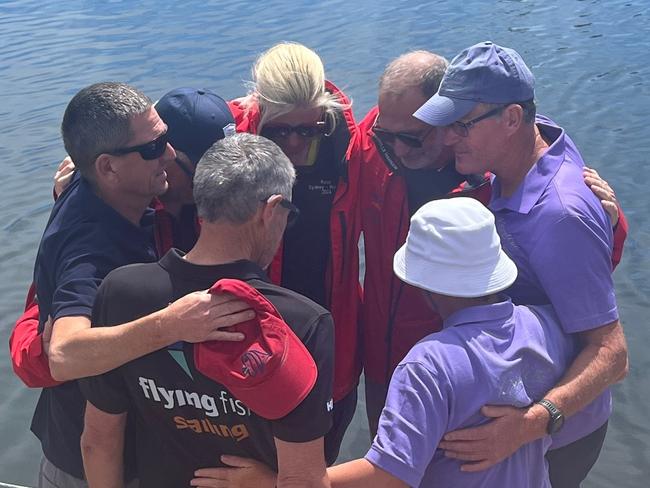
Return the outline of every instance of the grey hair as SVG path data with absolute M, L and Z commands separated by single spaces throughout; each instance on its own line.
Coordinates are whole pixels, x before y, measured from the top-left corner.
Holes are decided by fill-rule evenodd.
M 338 120 L 337 114 L 348 108 L 348 104 L 341 103 L 336 95 L 325 90 L 325 73 L 322 61 L 316 52 L 299 43 L 286 42 L 277 44 L 259 56 L 252 69 L 252 81 L 248 95 L 243 99 L 243 104 L 249 111 L 256 102 L 259 106 L 261 115 L 258 130 L 262 129 L 265 124 L 278 117 L 289 113 L 297 108 L 323 108 L 331 134 L 334 130 Z
M 522 108 L 523 114 L 523 121 L 527 124 L 531 124 L 535 122 L 536 112 L 536 105 L 534 99 L 530 99 L 524 101 L 514 102 L 510 103 L 518 105 Z M 501 103 L 483 103 L 487 111 L 495 108 L 505 106 Z M 506 106 L 511 104 L 505 104 Z
M 411 87 L 419 87 L 426 98 L 433 96 L 437 92 L 449 62 L 443 57 L 428 51 L 418 50 L 403 54 L 389 63 L 379 81 L 379 93 L 391 93 L 397 95 L 401 95 Z
M 130 128 L 131 119 L 149 110 L 153 102 L 141 91 L 127 84 L 116 82 L 102 82 L 83 88 L 71 100 L 66 108 L 61 126 L 61 132 L 65 148 L 82 175 L 90 180 L 94 180 L 94 162 L 100 154 L 109 152 L 124 146 L 128 143 L 132 135 Z
M 295 170 L 289 159 L 275 143 L 263 137 L 245 133 L 238 133 L 220 140 L 211 146 L 198 163 L 194 178 L 194 197 L 199 217 L 210 223 L 222 219 L 239 225 L 250 220 L 260 206 L 261 201 L 277 193 L 290 200 L 295 177 Z
M 534 123 L 536 115 L 536 105 L 534 99 L 523 101 L 516 103 L 521 106 L 523 111 L 524 117 L 524 122 L 528 124 Z

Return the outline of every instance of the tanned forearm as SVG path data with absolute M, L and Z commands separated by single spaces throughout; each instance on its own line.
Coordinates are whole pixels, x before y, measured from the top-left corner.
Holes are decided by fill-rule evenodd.
M 50 347 L 49 364 L 53 378 L 60 382 L 101 374 L 116 368 L 130 361 L 166 346 L 179 339 L 170 334 L 169 328 L 163 326 L 162 312 L 157 312 L 143 318 L 117 326 L 91 328 L 89 318 L 79 316 L 62 318 L 55 321 Z
M 104 414 L 88 403 L 85 418 L 84 431 L 81 438 L 81 448 L 85 474 L 89 488 L 124 488 L 123 450 L 124 446 L 124 431 L 126 419 L 126 414 L 118 416 Z
M 628 371 L 628 360 L 626 343 L 621 324 L 617 321 L 611 324 L 579 334 L 584 344 L 579 353 L 559 383 L 544 396 L 560 408 L 566 417 L 571 416 L 583 409 L 594 400 L 608 387 L 624 378 Z M 531 428 L 541 437 L 546 434 L 546 427 L 548 420 L 548 415 L 543 406 L 536 405 L 530 409 L 533 414 L 536 410 L 539 415 L 533 415 L 536 421 L 532 422 Z
M 246 303 L 235 299 L 230 295 L 214 295 L 199 290 L 177 300 L 164 309 L 142 318 L 116 326 L 91 328 L 89 318 L 81 316 L 59 318 L 54 322 L 49 349 L 49 365 L 53 378 L 61 382 L 104 373 L 130 361 L 178 341 L 201 342 L 210 340 L 229 341 L 238 341 L 244 338 L 242 333 L 220 330 L 255 317 L 254 313 Z

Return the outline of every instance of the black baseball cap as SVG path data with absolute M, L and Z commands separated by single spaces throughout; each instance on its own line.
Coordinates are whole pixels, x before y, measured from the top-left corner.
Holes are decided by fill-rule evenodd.
M 168 126 L 168 139 L 173 148 L 181 151 L 187 155 L 195 166 L 205 152 L 218 140 L 235 133 L 235 122 L 231 112 L 225 100 L 210 90 L 183 87 L 175 89 L 165 94 L 155 105 L 156 110 L 161 118 Z

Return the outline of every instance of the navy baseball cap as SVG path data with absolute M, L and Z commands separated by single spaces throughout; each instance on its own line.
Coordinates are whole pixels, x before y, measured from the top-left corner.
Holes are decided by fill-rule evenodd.
M 491 42 L 485 41 L 474 45 L 464 50 L 452 60 L 445 73 L 437 93 L 414 113 L 414 117 L 430 125 L 437 126 L 444 126 L 454 123 L 472 111 L 479 103 L 506 104 L 526 101 L 534 98 L 534 76 L 521 57 L 515 50 L 499 46 Z
M 211 91 L 203 89 L 185 88 L 177 88 L 164 95 L 155 105 L 156 110 L 161 118 L 168 126 L 168 138 L 171 145 L 186 154 L 192 162 L 196 165 L 205 152 L 211 147 L 213 143 L 235 132 L 235 121 L 226 101 Z

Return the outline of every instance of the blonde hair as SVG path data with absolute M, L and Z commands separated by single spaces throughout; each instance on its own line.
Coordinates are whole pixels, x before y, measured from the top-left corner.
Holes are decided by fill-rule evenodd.
M 299 43 L 286 42 L 275 45 L 260 55 L 253 66 L 251 89 L 242 104 L 249 110 L 257 101 L 261 116 L 258 131 L 268 122 L 298 108 L 323 108 L 327 123 L 331 134 L 336 125 L 337 114 L 350 106 L 340 102 L 336 95 L 326 91 L 324 66 L 319 56 L 312 50 Z

